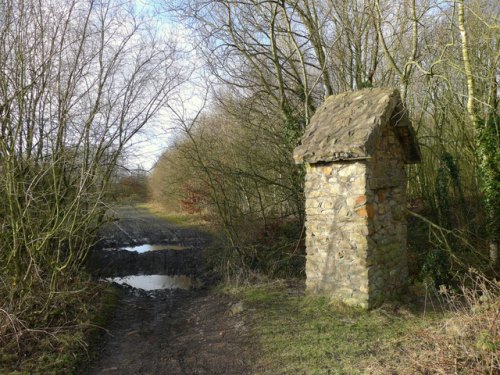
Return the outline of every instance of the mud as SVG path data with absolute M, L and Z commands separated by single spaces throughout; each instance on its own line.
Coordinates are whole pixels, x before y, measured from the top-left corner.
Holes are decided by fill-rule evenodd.
M 210 241 L 209 235 L 191 228 L 185 228 L 169 223 L 150 214 L 146 210 L 137 208 L 132 206 L 126 206 L 114 210 L 109 213 L 110 217 L 115 219 L 103 225 L 98 234 L 99 241 L 95 244 L 95 249 L 101 249 L 122 248 L 150 244 L 174 245 L 186 247 L 202 247 L 207 245 Z
M 211 240 L 207 235 L 192 229 L 181 228 L 153 216 L 143 210 L 127 207 L 114 212 L 119 220 L 105 225 L 100 232 L 101 239 L 96 245 L 89 259 L 89 268 L 97 278 L 123 277 L 129 275 L 183 275 L 196 281 L 189 290 L 179 288 L 147 291 L 126 285 L 119 286 L 122 298 L 107 329 L 107 333 L 97 352 L 96 360 L 82 373 L 91 374 L 250 374 L 252 361 L 256 354 L 256 346 L 250 334 L 250 330 L 245 321 L 245 311 L 232 315 L 231 308 L 239 303 L 220 293 L 211 292 L 216 279 L 203 264 L 203 250 Z M 122 250 L 126 247 L 137 246 L 144 244 L 180 246 L 170 250 L 155 250 L 143 253 Z
M 121 277 L 129 275 L 152 274 L 199 276 L 208 279 L 213 277 L 206 269 L 203 264 L 202 253 L 202 248 L 194 247 L 182 251 L 174 250 L 157 250 L 144 253 L 138 253 L 121 249 L 113 250 L 94 250 L 89 260 L 89 267 L 92 271 L 93 275 L 101 277 Z

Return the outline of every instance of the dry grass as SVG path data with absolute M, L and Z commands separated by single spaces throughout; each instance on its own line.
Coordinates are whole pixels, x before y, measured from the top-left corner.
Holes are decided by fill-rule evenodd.
M 256 364 L 256 373 L 268 374 L 398 374 L 402 375 L 431 374 L 500 374 L 500 283 L 488 279 L 474 271 L 464 281 L 460 292 L 455 292 L 443 286 L 440 290 L 441 307 L 435 302 L 434 308 L 425 308 L 419 304 L 386 304 L 380 308 L 370 311 L 363 311 L 332 304 L 323 298 L 291 293 L 291 288 L 275 283 L 261 283 L 230 288 L 226 287 L 225 291 L 235 295 L 243 301 L 253 325 L 254 332 L 260 343 L 262 352 Z
M 34 287 L 31 293 L 25 294 L 22 301 L 16 300 L 16 304 L 9 304 L 5 288 L 0 288 L 0 373 L 76 373 L 77 366 L 89 358 L 89 343 L 94 335 L 103 331 L 100 327 L 106 322 L 102 319 L 110 302 L 110 294 L 103 285 L 95 284 L 85 280 L 73 280 L 73 284 L 59 290 L 46 305 L 47 294 L 43 289 Z
M 152 214 L 158 217 L 165 219 L 171 223 L 185 227 L 192 227 L 207 229 L 207 223 L 201 215 L 196 215 L 180 212 L 176 212 L 163 208 L 160 204 L 151 201 L 146 203 L 139 203 L 135 205 L 135 207 L 148 210 Z
M 472 271 L 464 280 L 460 292 L 455 292 L 443 286 L 439 292 L 444 301 L 451 309 L 449 316 L 437 325 L 422 330 L 418 332 L 415 340 L 405 348 L 416 370 L 424 374 L 500 374 L 500 330 L 499 326 L 500 310 L 500 282 L 495 280 L 491 281 L 476 271 Z

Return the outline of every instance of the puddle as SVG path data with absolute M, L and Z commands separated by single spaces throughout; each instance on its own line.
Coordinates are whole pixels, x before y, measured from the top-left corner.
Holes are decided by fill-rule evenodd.
M 126 284 L 134 288 L 141 289 L 148 291 L 163 289 L 185 289 L 185 290 L 193 288 L 200 287 L 200 282 L 184 275 L 175 276 L 161 275 L 134 275 L 132 276 L 118 277 L 105 279 L 106 281 L 115 282 L 119 284 Z
M 183 250 L 187 249 L 187 247 L 178 245 L 160 245 L 144 244 L 144 245 L 128 247 L 123 247 L 122 249 L 129 251 L 134 251 L 139 253 L 143 253 L 151 251 L 160 250 Z

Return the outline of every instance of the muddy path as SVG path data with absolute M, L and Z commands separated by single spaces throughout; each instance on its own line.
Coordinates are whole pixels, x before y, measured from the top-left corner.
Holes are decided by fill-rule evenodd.
M 255 347 L 244 318 L 245 312 L 235 314 L 231 313 L 238 302 L 222 294 L 212 292 L 210 288 L 216 281 L 209 271 L 204 267 L 202 253 L 210 240 L 207 236 L 195 230 L 178 227 L 134 207 L 125 207 L 114 213 L 120 220 L 104 226 L 100 234 L 101 240 L 93 251 L 89 264 L 96 276 L 107 279 L 122 277 L 127 281 L 128 275 L 156 275 L 160 277 L 182 277 L 194 281 L 186 286 L 181 283 L 180 288 L 147 290 L 131 287 L 131 282 L 119 286 L 122 299 L 114 313 L 98 352 L 96 359 L 84 373 L 95 374 L 249 374 Z M 145 244 L 159 245 L 156 250 L 139 253 L 124 248 L 136 247 Z

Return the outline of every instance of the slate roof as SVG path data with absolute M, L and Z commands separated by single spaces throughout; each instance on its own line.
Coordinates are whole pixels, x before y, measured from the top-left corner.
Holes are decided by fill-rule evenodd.
M 401 102 L 399 90 L 391 88 L 370 88 L 354 92 L 350 92 L 328 97 L 312 118 L 301 140 L 300 145 L 296 147 L 293 153 L 293 157 L 296 163 L 310 163 L 329 162 L 345 160 L 368 159 L 375 153 L 375 148 L 383 126 L 392 126 L 403 148 L 406 163 L 420 163 L 420 152 L 414 131 Z

